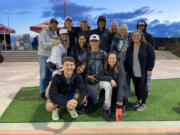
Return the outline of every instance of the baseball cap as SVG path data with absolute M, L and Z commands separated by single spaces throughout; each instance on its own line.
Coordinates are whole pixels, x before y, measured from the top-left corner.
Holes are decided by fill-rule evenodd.
M 57 23 L 59 22 L 55 19 L 54 18 L 50 19 L 50 24 L 53 23 L 59 24 Z
M 88 21 L 87 17 L 82 17 L 81 20 L 81 22 L 88 22 Z
M 67 34 L 68 33 L 66 29 L 60 29 L 59 33 L 60 35 L 63 34 Z
M 65 18 L 65 22 L 67 20 L 71 20 L 72 22 L 72 18 L 70 16 L 66 16 Z
M 140 25 L 145 25 L 145 22 L 143 21 L 141 21 L 137 24 Z
M 92 34 L 90 37 L 90 41 L 93 40 L 98 40 L 99 41 L 100 40 L 99 35 L 95 34 Z

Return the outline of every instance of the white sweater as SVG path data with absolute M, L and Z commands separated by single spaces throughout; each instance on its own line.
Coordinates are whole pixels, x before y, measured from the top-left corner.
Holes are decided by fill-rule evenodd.
M 62 60 L 65 59 L 63 58 L 67 56 L 67 48 L 60 42 L 58 46 L 53 46 L 51 52 L 51 57 L 50 55 L 47 61 L 47 62 L 51 62 L 55 64 L 57 68 L 60 68 L 62 65 Z
M 51 56 L 49 56 L 49 59 L 48 57 L 47 62 L 51 62 L 55 64 L 57 68 L 61 67 L 62 65 L 62 47 L 61 43 L 57 46 L 53 46 L 51 52 Z

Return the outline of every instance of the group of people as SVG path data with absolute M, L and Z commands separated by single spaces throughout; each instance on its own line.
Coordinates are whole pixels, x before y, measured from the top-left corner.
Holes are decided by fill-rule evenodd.
M 104 118 L 108 120 L 112 118 L 112 112 L 117 108 L 121 109 L 124 116 L 126 113 L 126 107 L 130 93 L 130 82 L 133 82 L 137 99 L 133 105 L 138 111 L 144 111 L 147 107 L 146 102 L 150 88 L 152 71 L 155 63 L 154 45 L 152 35 L 146 31 L 147 26 L 146 22 L 142 20 L 138 22 L 136 30 L 130 33 L 126 24 L 124 24 L 119 27 L 117 22 L 113 21 L 111 24 L 111 28 L 106 28 L 106 20 L 105 16 L 99 16 L 96 29 L 92 29 L 89 25 L 87 18 L 82 18 L 79 27 L 74 27 L 73 24 L 72 17 L 65 17 L 64 26 L 57 32 L 58 21 L 55 19 L 51 19 L 48 28 L 43 30 L 39 36 L 39 43 L 38 50 L 40 70 L 40 91 L 42 99 L 47 99 L 46 104 L 46 110 L 52 113 L 52 120 L 59 120 L 59 108 L 65 105 L 72 118 L 77 118 L 80 113 L 90 113 L 99 108 L 98 101 L 102 99 L 104 102 Z

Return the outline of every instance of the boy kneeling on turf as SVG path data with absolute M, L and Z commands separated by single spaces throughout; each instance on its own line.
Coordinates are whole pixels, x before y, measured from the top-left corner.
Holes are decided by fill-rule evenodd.
M 77 106 L 82 104 L 85 103 L 86 99 L 85 95 L 86 93 L 86 92 L 82 77 L 76 73 L 74 72 L 75 66 L 75 60 L 71 57 L 67 57 L 63 60 L 63 64 L 62 66 L 64 70 L 61 74 L 57 74 L 53 77 L 49 90 L 49 97 L 46 103 L 46 110 L 49 112 L 53 111 L 53 113 L 56 113 L 57 117 L 56 121 L 57 120 L 59 119 L 58 110 L 57 106 L 58 107 L 62 106 L 66 106 L 68 111 L 73 119 L 78 117 L 78 115 L 75 109 Z

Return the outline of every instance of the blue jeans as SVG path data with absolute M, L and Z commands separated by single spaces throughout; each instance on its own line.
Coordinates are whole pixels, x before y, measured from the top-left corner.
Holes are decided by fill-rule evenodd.
M 40 93 L 44 93 L 45 92 L 48 85 L 51 80 L 52 74 L 52 73 L 49 68 L 48 69 L 47 62 L 48 56 L 43 56 L 39 55 L 38 60 L 39 60 L 40 70 Z

